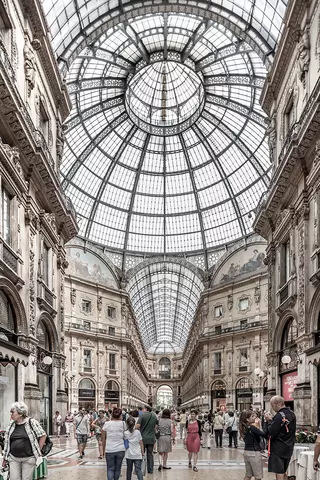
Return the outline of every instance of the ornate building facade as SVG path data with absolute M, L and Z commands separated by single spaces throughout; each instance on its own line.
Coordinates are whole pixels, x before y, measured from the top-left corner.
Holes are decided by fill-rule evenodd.
M 67 401 L 62 374 L 64 370 L 64 272 L 66 265 L 64 244 L 78 232 L 73 206 L 60 187 L 59 172 L 63 146 L 62 124 L 70 111 L 70 103 L 65 86 L 61 79 L 48 36 L 44 17 L 34 1 L 23 2 L 15 1 L 6 2 L 0 1 L 0 161 L 1 214 L 0 233 L 0 373 L 1 377 L 0 402 L 0 429 L 6 426 L 11 403 L 17 399 L 28 402 L 31 415 L 39 418 L 46 429 L 50 429 L 52 408 L 61 410 Z
M 319 329 L 320 296 L 319 269 L 319 195 L 320 173 L 319 151 L 320 141 L 319 127 L 320 117 L 319 104 L 320 86 L 319 67 L 320 3 L 316 1 L 307 3 L 299 0 L 291 2 L 286 14 L 284 29 L 276 56 L 261 96 L 262 105 L 269 116 L 269 143 L 273 165 L 273 175 L 268 193 L 262 198 L 254 225 L 255 231 L 268 240 L 267 257 L 269 292 L 268 297 L 269 346 L 268 361 L 270 373 L 268 379 L 268 398 L 275 393 L 286 395 L 289 389 L 292 394 L 292 405 L 297 415 L 298 425 L 316 428 L 320 421 L 319 390 L 319 366 L 320 360 Z
M 202 294 L 196 316 L 189 335 L 186 349 L 183 356 L 182 405 L 188 407 L 195 406 L 204 410 L 229 409 L 263 408 L 267 381 L 267 366 L 266 362 L 267 344 L 267 272 L 264 264 L 265 254 L 265 243 L 260 237 L 252 237 L 247 245 L 240 244 L 236 245 L 222 256 L 213 269 L 210 285 Z
M 66 271 L 65 294 L 65 351 L 67 360 L 65 374 L 65 389 L 69 395 L 69 407 L 72 411 L 81 406 L 88 408 L 108 408 L 114 405 L 128 407 L 146 404 L 148 378 L 146 366 L 146 356 L 129 298 L 120 279 L 119 271 L 103 253 L 92 245 L 86 245 L 78 239 L 68 243 L 67 253 L 68 267 Z

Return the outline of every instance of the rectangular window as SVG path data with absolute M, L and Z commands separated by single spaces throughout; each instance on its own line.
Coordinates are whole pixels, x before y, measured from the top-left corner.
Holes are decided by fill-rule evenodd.
M 223 308 L 221 304 L 220 306 L 216 306 L 214 310 L 214 317 L 217 318 L 222 317 L 223 315 Z
M 242 320 L 240 322 L 240 328 L 243 329 L 247 327 L 248 325 L 248 320 L 246 319 Z
M 49 256 L 50 248 L 45 244 L 44 243 L 43 250 L 43 280 L 46 285 L 49 286 Z
M 281 282 L 280 287 L 281 287 L 287 283 L 290 277 L 290 242 L 288 239 L 288 241 L 283 244 L 282 243 L 280 254 L 280 272 Z
M 115 334 L 115 327 L 109 327 L 109 335 L 114 336 Z
M 107 308 L 107 312 L 108 318 L 113 319 L 117 318 L 116 317 L 116 309 L 114 307 L 108 306 Z
M 45 109 L 44 106 L 40 100 L 40 123 L 39 128 L 46 142 L 47 143 L 48 143 L 49 131 L 49 119 Z
M 181 396 L 181 386 L 178 386 L 178 396 Z
M 244 299 L 240 299 L 239 304 L 239 309 L 240 311 L 244 311 L 248 310 L 249 306 L 249 299 L 247 298 L 242 298 Z
M 288 103 L 288 105 L 285 111 L 285 134 L 287 135 L 289 132 L 294 123 L 294 107 L 293 96 Z
M 214 373 L 216 374 L 220 374 L 221 372 L 221 352 L 215 352 L 213 355 L 213 361 Z
M 222 333 L 222 329 L 220 324 L 219 326 L 215 326 L 215 333 L 216 335 L 220 335 Z
M 90 331 L 91 329 L 91 322 L 85 321 L 83 323 L 84 330 Z
M 115 372 L 116 368 L 116 355 L 111 353 L 109 355 L 109 370 L 114 370 Z
M 92 309 L 92 306 L 91 301 L 87 300 L 82 300 L 82 312 L 85 313 L 91 313 Z
M 247 371 L 248 369 L 248 350 L 246 349 L 240 349 L 240 361 L 239 370 L 240 372 Z
M 84 350 L 83 354 L 84 362 L 84 371 L 91 371 L 92 365 L 92 358 L 91 354 L 92 354 L 91 350 Z
M 1 228 L 4 241 L 9 245 L 11 245 L 11 198 L 8 192 L 5 188 L 2 188 L 2 223 Z

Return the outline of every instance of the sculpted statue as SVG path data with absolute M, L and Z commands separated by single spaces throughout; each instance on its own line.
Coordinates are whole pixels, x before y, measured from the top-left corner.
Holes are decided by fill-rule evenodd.
M 30 96 L 31 92 L 35 85 L 35 79 L 36 65 L 34 53 L 28 38 L 25 39 L 24 52 L 24 63 L 25 77 L 27 82 L 28 88 L 28 96 Z
M 57 130 L 56 149 L 57 157 L 58 169 L 61 165 L 63 153 L 65 136 L 64 133 L 63 128 L 60 122 L 57 122 Z
M 276 123 L 276 114 L 273 114 L 271 118 L 269 119 L 268 120 L 268 126 L 266 132 L 266 133 L 268 137 L 268 143 L 269 147 L 270 159 L 271 163 L 274 163 L 275 157 L 275 152 L 277 136 Z
M 298 57 L 299 73 L 299 77 L 301 81 L 303 81 L 305 77 L 305 73 L 308 71 L 310 62 L 310 46 L 309 33 L 306 29 L 306 31 L 304 31 L 301 37 L 298 47 Z

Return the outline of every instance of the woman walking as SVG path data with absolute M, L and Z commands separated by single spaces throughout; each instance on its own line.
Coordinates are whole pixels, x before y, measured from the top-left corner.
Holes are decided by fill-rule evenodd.
M 62 417 L 58 410 L 53 417 L 53 429 L 54 435 L 57 435 L 59 439 L 60 436 L 60 434 L 62 423 Z
M 5 439 L 3 459 L 3 468 L 9 463 L 10 471 L 10 480 L 32 480 L 37 461 L 41 458 L 41 450 L 45 442 L 47 435 L 37 420 L 28 417 L 28 407 L 22 402 L 15 402 L 11 407 L 10 413 L 11 415 L 11 420 L 5 434 Z
M 69 437 L 71 436 L 71 430 L 73 430 L 73 426 L 74 418 L 73 414 L 69 411 L 67 411 L 65 418 L 66 434 L 68 438 Z
M 123 459 L 125 455 L 124 436 L 126 425 L 122 420 L 122 410 L 118 408 L 113 408 L 111 416 L 111 420 L 104 423 L 102 430 L 102 441 L 105 441 L 106 446 L 105 450 L 106 454 L 107 472 L 107 480 L 118 480 L 120 476 Z
M 170 417 L 170 409 L 164 409 L 161 418 L 159 419 L 158 428 L 159 433 L 158 442 L 159 461 L 159 465 L 158 470 L 160 471 L 163 469 L 171 469 L 171 467 L 167 466 L 168 453 L 172 452 L 172 443 L 175 443 L 175 431 L 173 422 Z
M 240 437 L 244 440 L 245 446 L 244 450 L 245 472 L 244 480 L 251 480 L 252 476 L 256 480 L 261 480 L 263 477 L 263 472 L 262 451 L 260 442 L 262 438 L 266 438 L 266 433 L 259 429 L 255 426 L 256 414 L 250 410 L 246 410 L 241 413 L 239 421 L 239 427 Z
M 221 410 L 214 418 L 213 427 L 215 435 L 215 441 L 217 449 L 218 447 L 222 448 L 223 429 L 224 429 L 225 422 L 223 417 L 223 413 Z
M 197 465 L 198 454 L 200 449 L 201 441 L 201 422 L 197 418 L 197 412 L 193 410 L 190 414 L 190 420 L 186 422 L 186 437 L 184 441 L 184 445 L 185 445 L 188 452 L 188 456 L 189 462 L 188 467 L 192 469 L 192 457 L 193 459 L 193 471 L 198 472 Z
M 126 421 L 127 429 L 125 432 L 125 439 L 128 440 L 129 445 L 127 449 L 125 454 L 127 466 L 126 480 L 131 480 L 132 476 L 133 466 L 135 467 L 135 473 L 137 476 L 137 480 L 143 480 L 143 476 L 141 468 L 142 464 L 142 460 L 144 453 L 144 448 L 141 434 L 139 430 L 135 428 L 136 423 L 135 419 L 131 416 L 129 416 Z
M 105 414 L 105 410 L 99 410 L 99 414 L 97 418 L 92 422 L 91 427 L 94 428 L 95 434 L 98 444 L 98 450 L 99 454 L 98 459 L 102 459 L 104 455 L 105 449 L 105 437 L 104 435 L 102 439 L 102 430 L 105 423 L 108 420 Z
M 239 420 L 236 416 L 234 412 L 229 412 L 229 418 L 227 422 L 226 423 L 226 430 L 229 436 L 229 448 L 232 448 L 232 441 L 234 444 L 234 448 L 238 448 L 238 428 Z

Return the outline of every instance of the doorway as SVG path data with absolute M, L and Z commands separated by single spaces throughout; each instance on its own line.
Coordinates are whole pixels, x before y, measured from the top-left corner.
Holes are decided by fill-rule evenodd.
M 173 405 L 173 392 L 171 387 L 166 385 L 160 386 L 157 392 L 157 407 L 161 409 L 166 408 L 171 408 Z

